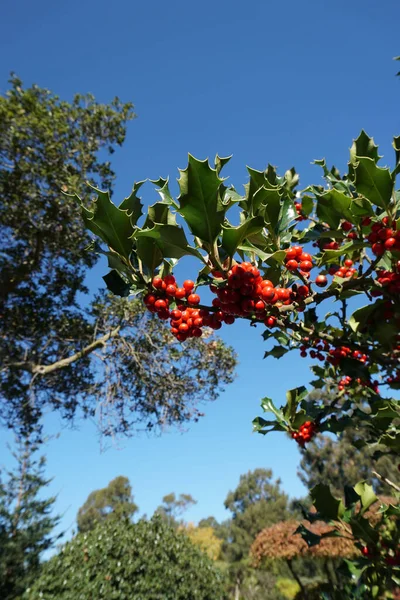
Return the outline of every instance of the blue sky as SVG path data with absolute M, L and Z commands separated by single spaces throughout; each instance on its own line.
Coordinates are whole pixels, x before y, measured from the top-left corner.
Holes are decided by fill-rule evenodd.
M 130 124 L 126 144 L 114 154 L 113 165 L 117 175 L 115 198 L 127 196 L 134 180 L 169 175 L 174 183 L 178 167 L 185 168 L 188 151 L 199 158 L 234 155 L 225 173 L 238 188 L 246 181 L 245 164 L 261 170 L 269 161 L 283 171 L 295 164 L 303 186 L 320 180 L 320 172 L 310 161 L 324 156 L 341 169 L 345 166 L 351 141 L 363 127 L 379 143 L 386 162 L 392 163 L 391 137 L 399 132 L 399 82 L 393 57 L 399 54 L 398 33 L 400 6 L 398 0 L 382 1 L 364 0 L 328 2 L 324 0 L 249 1 L 189 2 L 79 0 L 64 2 L 14 0 L 3 6 L 0 27 L 0 92 L 5 93 L 9 71 L 15 71 L 27 85 L 35 82 L 69 100 L 75 92 L 92 92 L 99 101 L 109 102 L 116 94 L 124 101 L 133 101 L 138 118 Z M 171 491 L 191 493 L 199 502 L 186 516 L 194 521 L 213 513 L 219 520 L 228 516 L 222 506 L 228 490 L 236 487 L 240 474 L 257 467 L 271 467 L 291 496 L 305 493 L 296 475 L 299 454 L 293 442 L 276 433 L 266 438 L 251 433 L 251 421 L 259 412 L 259 400 L 267 394 L 279 402 L 288 388 L 303 384 L 309 379 L 308 363 L 293 355 L 280 360 L 262 361 L 264 346 L 259 331 L 241 324 L 221 330 L 223 338 L 237 349 L 240 362 L 237 380 L 215 404 L 206 407 L 207 416 L 185 433 L 170 432 L 159 438 L 143 437 L 125 441 L 103 453 L 93 424 L 81 424 L 74 430 L 65 429 L 48 446 L 48 474 L 55 477 L 50 490 L 58 494 L 57 510 L 63 513 L 62 528 L 71 531 L 77 510 L 89 493 L 120 473 L 131 478 L 136 500 L 143 513 L 151 514 L 163 495 Z M 101 269 L 97 268 L 88 277 L 92 291 L 101 285 Z M 58 418 L 51 414 L 47 420 L 48 431 L 60 431 Z M 144 187 L 144 201 L 151 203 L 156 199 L 151 186 Z M 8 461 L 4 444 L 1 455 Z

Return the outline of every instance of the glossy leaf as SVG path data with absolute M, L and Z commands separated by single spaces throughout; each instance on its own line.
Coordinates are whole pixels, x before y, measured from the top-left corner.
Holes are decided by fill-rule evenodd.
M 376 205 L 386 210 L 388 208 L 393 192 L 393 181 L 389 169 L 377 167 L 373 159 L 365 157 L 357 157 L 357 161 L 354 166 L 355 186 L 358 193 L 363 195 Z
M 189 155 L 189 160 L 187 168 L 180 171 L 180 177 L 178 181 L 180 192 L 179 200 L 180 204 L 179 211 L 184 218 L 192 233 L 206 243 L 212 245 L 220 233 L 226 209 L 221 202 L 219 190 L 223 180 L 219 178 L 217 171 L 209 166 L 208 160 L 200 161 Z

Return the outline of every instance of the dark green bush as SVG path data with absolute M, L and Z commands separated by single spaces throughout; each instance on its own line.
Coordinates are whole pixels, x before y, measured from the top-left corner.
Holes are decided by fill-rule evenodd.
M 41 575 L 34 585 L 25 593 L 24 600 L 199 600 L 218 600 L 222 598 L 223 577 L 208 557 L 192 544 L 188 537 L 170 527 L 159 518 L 155 517 L 149 521 L 143 520 L 136 524 L 123 520 L 112 519 L 99 525 L 91 532 L 78 534 L 64 546 L 60 553 L 52 558 L 44 565 Z

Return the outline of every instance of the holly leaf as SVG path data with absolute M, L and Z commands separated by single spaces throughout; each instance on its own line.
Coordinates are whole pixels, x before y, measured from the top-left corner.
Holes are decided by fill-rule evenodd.
M 77 195 L 73 195 L 79 202 L 81 206 L 83 219 L 88 229 L 98 236 L 111 248 L 116 252 L 128 260 L 132 250 L 132 240 L 130 239 L 134 231 L 129 214 L 127 210 L 122 210 L 113 204 L 110 198 L 109 192 L 104 192 L 88 184 L 90 188 L 96 192 L 97 197 L 93 204 L 93 211 L 84 207 L 80 199 Z
M 332 494 L 328 485 L 321 483 L 319 483 L 311 489 L 310 494 L 314 505 L 318 512 L 324 519 L 333 520 L 337 520 L 344 512 L 344 506 L 342 500 L 335 498 Z
M 261 402 L 261 406 L 265 413 L 266 412 L 272 412 L 277 418 L 279 422 L 284 422 L 284 415 L 282 411 L 282 410 L 276 408 L 271 398 L 267 397 L 264 397 Z
M 306 543 L 308 547 L 311 547 L 319 544 L 321 540 L 321 536 L 314 533 L 308 529 L 302 524 L 301 523 L 295 531 L 294 534 L 300 534 L 302 538 Z
M 362 508 L 361 509 L 360 514 L 364 514 L 372 504 L 374 504 L 378 499 L 374 493 L 373 488 L 369 484 L 364 481 L 359 481 L 354 487 L 355 492 L 357 493 L 360 498 Z
M 215 167 L 217 174 L 219 174 L 223 167 L 229 162 L 232 157 L 232 155 L 231 155 L 227 157 L 219 157 L 218 153 L 215 158 Z
M 229 256 L 233 257 L 238 247 L 242 245 L 243 241 L 251 235 L 260 232 L 264 225 L 264 221 L 262 217 L 258 216 L 247 219 L 240 225 L 236 227 L 230 226 L 223 226 L 222 239 L 222 246 Z
M 322 221 L 326 221 L 329 225 L 335 228 L 337 227 L 341 219 L 346 219 L 350 221 L 354 218 L 350 209 L 352 203 L 352 199 L 341 192 L 333 188 L 333 189 L 323 194 L 318 196 L 317 209 L 317 215 Z
M 294 206 L 294 202 L 290 198 L 286 198 L 282 204 L 280 208 L 279 216 L 277 226 L 277 232 L 280 233 L 286 230 L 289 224 L 297 218 L 297 212 Z
M 264 359 L 270 356 L 272 356 L 275 358 L 279 359 L 289 351 L 289 349 L 282 346 L 275 346 L 270 350 L 265 352 L 264 355 Z
M 115 295 L 122 297 L 128 297 L 130 289 L 130 285 L 121 277 L 117 271 L 113 269 L 107 275 L 103 276 L 103 280 L 104 280 L 108 289 Z
M 148 214 L 144 226 L 145 229 L 151 229 L 155 224 L 174 225 L 176 226 L 176 219 L 175 215 L 171 212 L 168 203 L 158 202 L 148 207 Z
M 377 166 L 373 159 L 366 157 L 357 157 L 357 162 L 354 163 L 354 168 L 355 186 L 358 193 L 368 198 L 374 204 L 386 210 L 388 209 L 393 191 L 393 181 L 390 172 L 388 168 L 381 168 Z
M 131 223 L 134 227 L 142 214 L 142 210 L 143 206 L 141 202 L 141 199 L 137 196 L 137 192 L 140 188 L 145 182 L 145 181 L 136 182 L 134 183 L 131 194 L 126 198 L 122 202 L 119 207 L 120 210 L 126 210 L 130 217 Z
M 139 231 L 135 235 L 135 239 L 138 240 L 142 238 L 151 238 L 154 244 L 158 247 L 162 254 L 163 258 L 174 258 L 178 259 L 186 255 L 192 255 L 203 260 L 202 256 L 196 249 L 189 246 L 184 231 L 180 226 L 173 225 L 156 224 L 153 228 Z
M 354 332 L 357 332 L 359 328 L 363 328 L 372 314 L 376 309 L 376 304 L 371 304 L 373 305 L 368 305 L 356 310 L 351 316 L 348 321 L 349 325 Z
M 359 157 L 368 157 L 376 163 L 383 157 L 378 154 L 378 147 L 375 143 L 373 138 L 369 137 L 365 131 L 361 130 L 359 137 L 354 140 L 350 150 L 350 161 L 352 164 L 356 163 Z
M 200 161 L 189 154 L 189 159 L 187 168 L 180 171 L 180 178 L 177 180 L 180 188 L 180 195 L 178 199 L 180 203 L 179 212 L 184 218 L 193 235 L 210 245 L 212 245 L 220 233 L 222 224 L 226 210 L 226 207 L 222 204 L 219 191 L 223 180 L 219 178 L 217 171 L 209 166 L 208 160 Z
M 139 260 L 141 261 L 142 265 L 146 267 L 149 273 L 149 274 L 153 274 L 158 266 L 163 262 L 163 255 L 159 247 L 154 243 L 154 239 L 150 237 L 138 237 L 136 240 L 136 253 Z
M 157 192 L 161 198 L 161 203 L 167 205 L 172 206 L 177 209 L 178 207 L 177 203 L 176 203 L 171 194 L 169 188 L 169 178 L 165 179 L 161 177 L 157 180 L 149 180 L 158 187 Z
M 307 389 L 303 386 L 296 388 L 292 389 L 286 392 L 286 397 L 287 401 L 286 405 L 283 410 L 284 415 L 287 420 L 291 421 L 295 417 L 298 405 L 307 395 Z

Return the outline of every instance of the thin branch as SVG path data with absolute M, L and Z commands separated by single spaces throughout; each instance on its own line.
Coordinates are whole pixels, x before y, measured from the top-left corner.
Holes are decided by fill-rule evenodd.
M 394 489 L 398 492 L 400 492 L 400 487 L 395 484 L 391 481 L 385 477 L 381 475 L 375 471 L 372 471 L 373 475 L 374 475 L 381 481 L 388 485 Z
M 12 363 L 7 366 L 8 369 L 13 368 L 27 371 L 33 374 L 43 375 L 47 375 L 53 372 L 69 366 L 75 362 L 88 355 L 98 348 L 105 346 L 110 339 L 115 337 L 119 334 L 121 327 L 119 324 L 118 326 L 79 351 L 66 358 L 57 361 L 48 365 L 36 365 L 29 361 Z

